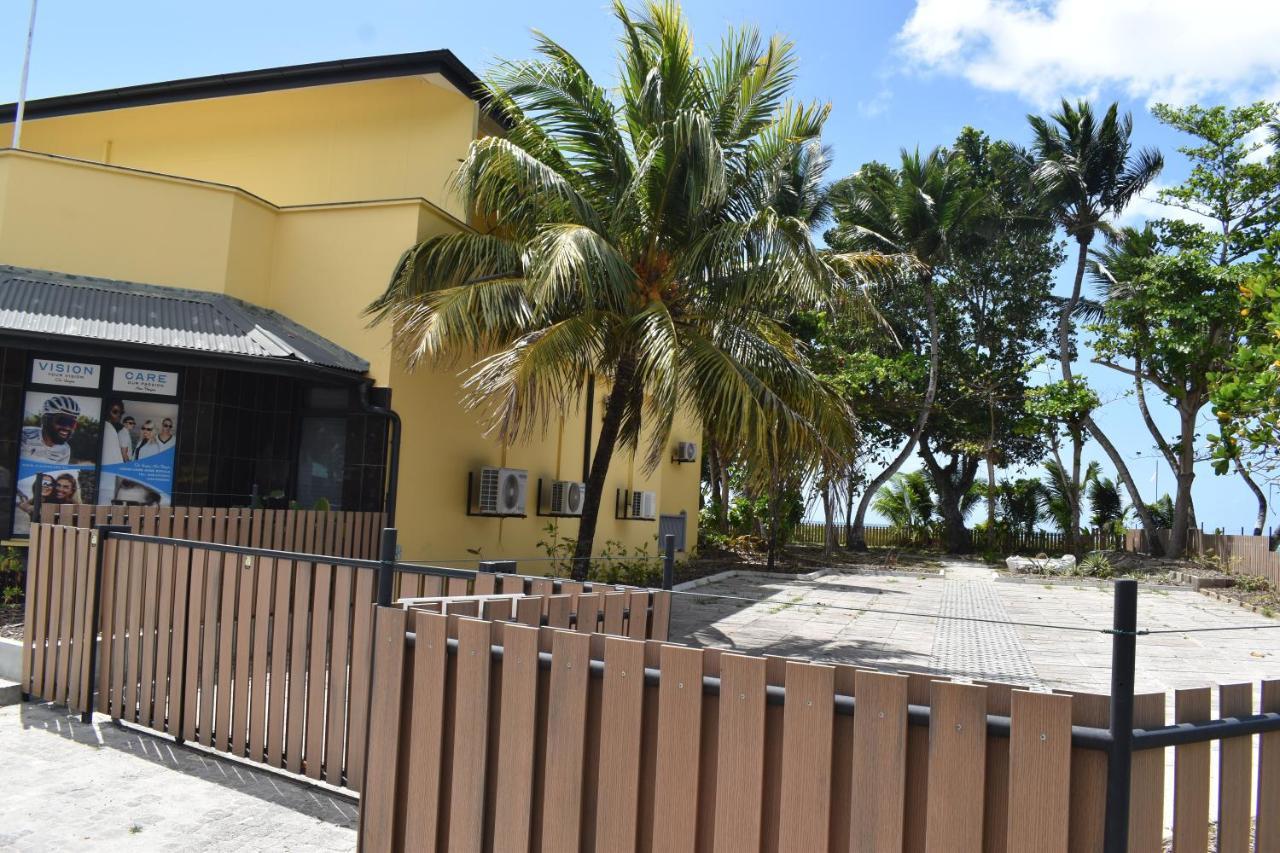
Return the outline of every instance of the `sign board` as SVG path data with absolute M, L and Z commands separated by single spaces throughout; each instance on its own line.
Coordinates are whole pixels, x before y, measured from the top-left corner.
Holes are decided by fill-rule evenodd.
M 115 367 L 112 387 L 114 391 L 137 393 L 162 396 L 177 396 L 178 373 L 150 369 L 127 367 Z
M 52 359 L 36 358 L 32 363 L 31 382 L 34 384 L 96 389 L 100 386 L 101 366 L 97 364 L 84 363 Z

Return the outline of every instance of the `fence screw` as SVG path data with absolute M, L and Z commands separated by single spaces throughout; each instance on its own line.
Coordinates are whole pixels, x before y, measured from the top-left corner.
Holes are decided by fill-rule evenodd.
M 957 732 L 961 732 L 963 727 L 962 724 L 956 724 L 955 728 Z
M 684 685 L 684 683 L 679 681 L 677 685 L 678 689 L 683 689 Z
M 739 696 L 739 700 L 745 700 L 745 695 L 744 693 L 740 693 Z
M 881 719 L 885 718 L 885 713 L 884 711 L 880 711 L 877 716 Z

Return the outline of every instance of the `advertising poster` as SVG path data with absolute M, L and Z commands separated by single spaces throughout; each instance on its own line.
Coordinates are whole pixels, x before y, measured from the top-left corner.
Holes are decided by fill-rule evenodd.
M 176 453 L 178 404 L 111 397 L 106 400 L 102 429 L 100 483 L 97 503 L 138 506 L 171 506 Z
M 95 467 L 99 453 L 101 429 L 101 398 L 59 392 L 29 391 L 25 397 L 19 448 L 19 467 L 15 502 L 14 533 L 29 533 L 35 493 L 38 488 L 43 502 L 62 504 L 92 504 L 97 502 L 97 485 Z

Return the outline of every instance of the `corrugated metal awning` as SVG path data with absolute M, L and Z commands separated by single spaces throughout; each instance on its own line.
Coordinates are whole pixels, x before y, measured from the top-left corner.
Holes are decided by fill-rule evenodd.
M 117 343 L 301 363 L 362 374 L 368 371 L 369 363 L 281 314 L 223 294 L 142 284 L 0 265 L 0 329 L 32 334 L 89 339 Z

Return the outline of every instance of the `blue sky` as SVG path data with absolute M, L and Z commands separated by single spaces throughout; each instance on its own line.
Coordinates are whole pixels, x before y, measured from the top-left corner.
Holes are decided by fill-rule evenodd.
M 825 137 L 836 153 L 832 175 L 844 175 L 869 159 L 892 159 L 901 146 L 927 148 L 952 140 L 964 125 L 975 125 L 995 137 L 1027 142 L 1026 113 L 1044 111 L 1061 95 L 1119 102 L 1134 114 L 1136 142 L 1161 148 L 1168 162 L 1160 183 L 1177 183 L 1187 168 L 1175 149 L 1181 140 L 1149 117 L 1148 106 L 1157 101 L 1217 103 L 1280 97 L 1280 7 L 1268 0 L 1217 0 L 1207 16 L 1204 4 L 1190 0 L 1045 0 L 931 0 L 834 3 L 805 0 L 698 0 L 685 3 L 697 40 L 713 45 L 729 25 L 753 24 L 765 33 L 781 32 L 795 42 L 801 60 L 797 97 L 831 102 L 833 110 Z M 202 75 L 382 53 L 448 48 L 480 74 L 495 57 L 526 57 L 534 26 L 564 43 L 603 81 L 612 80 L 615 31 L 607 4 L 596 2 L 529 2 L 364 0 L 360 3 L 221 1 L 215 4 L 41 0 L 27 95 L 35 98 Z M 1083 371 L 1108 402 L 1098 419 L 1131 462 L 1145 496 L 1154 497 L 1157 467 L 1162 491 L 1172 490 L 1172 472 L 1151 460 L 1151 443 L 1120 375 L 1085 364 Z M 1199 517 L 1210 527 L 1251 525 L 1256 503 L 1235 477 L 1216 477 L 1203 465 L 1194 490 Z M 24 0 L 5 0 L 0 9 L 0 103 L 16 99 L 29 4 Z M 1162 211 L 1149 197 L 1125 215 L 1130 222 Z M 1155 406 L 1169 434 L 1175 429 L 1168 407 Z M 1091 443 L 1086 454 L 1112 468 L 1099 448 Z

